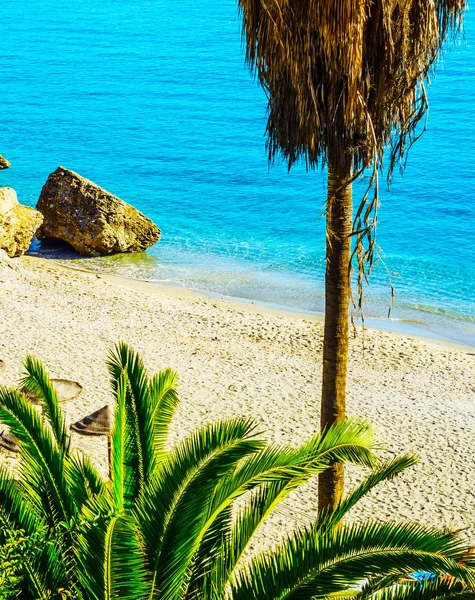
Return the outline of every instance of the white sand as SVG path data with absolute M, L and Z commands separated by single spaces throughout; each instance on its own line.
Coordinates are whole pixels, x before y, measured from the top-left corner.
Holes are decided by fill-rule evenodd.
M 234 415 L 254 416 L 273 441 L 298 443 L 318 429 L 321 376 L 322 322 L 316 319 L 210 298 L 175 287 L 144 284 L 113 277 L 76 272 L 38 258 L 24 257 L 14 261 L 15 269 L 0 266 L 0 357 L 6 364 L 0 383 L 15 384 L 21 373 L 21 362 L 28 352 L 42 359 L 54 377 L 77 379 L 86 388 L 82 396 L 66 406 L 68 421 L 74 421 L 111 401 L 105 358 L 115 342 L 123 339 L 142 353 L 151 373 L 168 365 L 179 371 L 181 404 L 175 423 L 175 436 L 181 436 L 203 421 Z M 392 455 L 414 450 L 421 458 L 420 464 L 389 484 L 385 484 L 358 506 L 355 516 L 417 520 L 428 524 L 464 528 L 475 542 L 475 357 L 467 347 L 446 347 L 430 340 L 414 339 L 389 332 L 367 331 L 364 353 L 361 336 L 351 341 L 348 389 L 348 415 L 370 418 Z M 285 509 L 269 525 L 271 537 L 289 527 L 294 517 L 315 514 L 316 500 L 314 483 L 288 501 Z M 104 440 L 74 436 L 76 446 L 88 449 L 104 471 L 106 458 Z M 12 456 L 2 451 L 0 461 L 14 463 Z M 348 480 L 355 481 L 355 474 L 351 472 Z

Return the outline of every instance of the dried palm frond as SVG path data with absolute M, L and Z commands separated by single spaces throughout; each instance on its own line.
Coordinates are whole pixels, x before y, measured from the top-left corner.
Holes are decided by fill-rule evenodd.
M 247 61 L 268 95 L 267 149 L 270 163 L 280 154 L 290 166 L 301 157 L 310 169 L 327 163 L 340 164 L 350 162 L 355 178 L 368 168 L 372 169 L 368 189 L 357 209 L 354 224 L 355 245 L 354 254 L 362 278 L 373 261 L 375 224 L 378 201 L 377 175 L 383 164 L 384 149 L 388 146 L 390 153 L 388 168 L 390 178 L 396 163 L 404 164 L 407 150 L 418 137 L 420 124 L 428 108 L 425 86 L 434 63 L 448 34 L 459 30 L 467 0 L 282 0 L 237 0 L 242 13 Z

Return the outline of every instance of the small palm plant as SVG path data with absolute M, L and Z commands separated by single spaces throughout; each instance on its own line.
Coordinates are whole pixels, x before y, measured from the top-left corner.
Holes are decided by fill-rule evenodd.
M 375 438 L 368 424 L 354 420 L 337 424 L 298 447 L 269 444 L 258 433 L 256 422 L 246 418 L 227 419 L 203 426 L 173 446 L 169 446 L 169 427 L 177 405 L 176 373 L 167 369 L 150 378 L 139 355 L 122 343 L 109 358 L 115 406 L 111 446 L 111 481 L 102 479 L 88 457 L 71 450 L 65 418 L 48 375 L 41 363 L 30 357 L 25 361 L 26 375 L 21 388 L 32 392 L 43 401 L 44 421 L 25 396 L 17 390 L 0 389 L 0 418 L 19 439 L 21 457 L 17 480 L 12 479 L 5 470 L 0 470 L 0 540 L 3 545 L 10 529 L 22 531 L 26 538 L 44 530 L 44 544 L 35 544 L 22 560 L 20 598 L 35 599 L 69 597 L 85 600 L 254 600 L 332 598 L 373 598 L 379 600 L 422 598 L 474 598 L 475 573 L 459 536 L 414 524 L 341 524 L 342 519 L 358 500 L 375 486 L 416 462 L 411 454 L 381 465 L 377 460 Z M 298 528 L 273 550 L 252 556 L 247 550 L 261 524 L 290 493 L 335 462 L 345 462 L 372 468 L 371 474 L 332 511 L 323 512 L 316 521 Z M 425 584 L 401 579 L 417 569 L 452 576 L 452 580 L 438 578 Z

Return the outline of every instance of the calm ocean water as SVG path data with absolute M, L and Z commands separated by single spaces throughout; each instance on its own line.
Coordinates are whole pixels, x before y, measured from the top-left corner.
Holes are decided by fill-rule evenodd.
M 323 311 L 324 223 L 325 173 L 308 173 L 299 165 L 289 174 L 282 163 L 268 170 L 264 145 L 266 99 L 244 65 L 236 0 L 166 0 L 86 0 L 66 3 L 59 0 L 17 0 L 3 4 L 0 22 L 0 152 L 10 159 L 14 167 L 0 174 L 0 184 L 15 187 L 22 202 L 33 206 L 48 175 L 60 164 L 82 174 L 139 208 L 163 229 L 162 240 L 145 254 L 73 261 L 69 264 L 147 279 L 171 282 L 216 293 L 313 311 Z M 475 345 L 475 15 L 467 13 L 464 42 L 449 44 L 429 93 L 431 105 L 427 132 L 412 150 L 403 178 L 396 174 L 390 193 L 383 189 L 378 236 L 382 257 L 366 290 L 368 316 L 386 316 L 390 296 L 389 279 L 397 292 L 392 317 L 417 321 L 421 330 Z

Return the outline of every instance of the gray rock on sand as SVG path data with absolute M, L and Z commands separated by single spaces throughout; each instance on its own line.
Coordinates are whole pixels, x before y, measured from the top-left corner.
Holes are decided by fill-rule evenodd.
M 83 386 L 77 382 L 70 380 L 52 378 L 51 382 L 56 392 L 59 402 L 62 403 L 76 399 L 83 391 Z M 32 404 L 40 404 L 40 399 L 33 393 L 27 390 L 22 390 Z
M 32 239 L 43 220 L 42 215 L 37 211 L 29 207 L 19 204 L 15 190 L 8 187 L 0 187 L 0 249 L 5 250 L 9 257 L 15 257 L 24 254 L 28 249 Z
M 151 246 L 160 238 L 160 229 L 149 219 L 133 207 L 82 176 L 62 167 L 58 167 L 48 178 L 43 188 L 36 208 L 44 215 L 44 221 L 37 234 L 38 239 L 52 238 L 65 241 L 81 254 L 88 255 L 110 254 L 142 251 Z
M 1 155 L 0 156 L 0 170 L 9 168 L 11 166 L 10 162 Z

